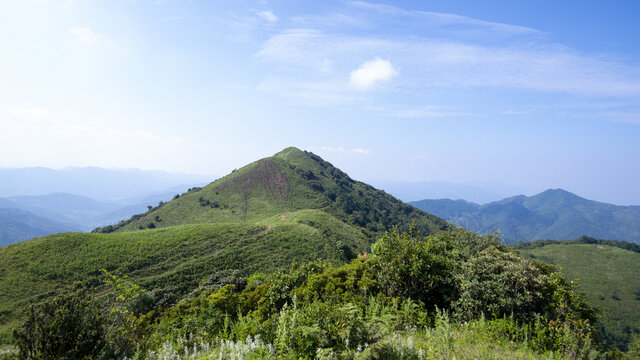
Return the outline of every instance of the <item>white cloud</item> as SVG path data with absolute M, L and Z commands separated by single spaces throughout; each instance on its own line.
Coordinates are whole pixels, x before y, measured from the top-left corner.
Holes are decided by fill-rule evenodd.
M 472 96 L 481 90 L 496 94 L 508 92 L 520 95 L 527 93 L 530 99 L 548 95 L 568 95 L 591 105 L 616 99 L 627 106 L 640 98 L 640 64 L 628 57 L 583 52 L 550 41 L 546 34 L 535 29 L 515 25 L 496 23 L 457 15 L 406 10 L 391 6 L 350 1 L 346 9 L 337 9 L 333 13 L 289 18 L 292 28 L 283 28 L 266 40 L 254 55 L 256 59 L 272 67 L 260 84 L 258 90 L 269 92 L 298 103 L 319 106 L 330 106 L 357 111 L 365 110 L 389 117 L 423 119 L 468 116 L 478 116 L 478 110 L 461 108 L 455 109 L 434 108 L 422 105 L 453 96 Z M 393 87 L 385 87 L 383 91 L 351 91 L 370 89 L 393 78 Z M 495 111 L 504 115 L 516 115 L 506 112 L 512 105 L 506 105 L 507 109 Z M 620 121 L 634 122 L 633 117 L 619 116 Z M 359 21 L 342 15 L 345 10 Z M 561 101 L 564 108 L 571 104 Z M 389 33 L 389 28 L 399 29 Z M 403 76 L 397 76 L 399 68 Z
M 390 80 L 393 77 L 397 75 L 397 72 L 389 61 L 378 58 L 364 63 L 357 69 L 351 72 L 349 82 L 351 86 L 361 90 L 366 90 L 371 88 L 375 84 L 381 82 Z
M 257 14 L 259 16 L 270 23 L 274 23 L 278 22 L 279 18 L 273 12 L 269 10 L 266 10 L 262 11 L 258 11 Z
M 96 41 L 96 35 L 92 29 L 87 27 L 76 27 L 68 29 L 70 33 L 75 39 L 77 43 L 84 44 L 94 44 Z
M 557 44 L 522 43 L 499 46 L 415 37 L 411 39 L 388 39 L 378 36 L 353 36 L 320 32 L 315 30 L 294 30 L 275 35 L 265 42 L 255 57 L 277 65 L 279 74 L 291 77 L 304 75 L 306 82 L 318 75 L 318 81 L 336 80 L 320 76 L 324 61 L 331 61 L 333 73 L 347 70 L 358 59 L 377 56 L 384 58 L 394 57 L 394 64 L 401 66 L 405 75 L 399 84 L 401 88 L 417 90 L 451 88 L 485 88 L 518 89 L 601 97 L 640 97 L 640 66 L 620 61 L 613 57 L 585 54 Z M 396 73 L 394 67 L 380 60 L 364 64 L 351 74 L 351 84 L 356 87 L 366 88 L 375 82 L 390 78 Z

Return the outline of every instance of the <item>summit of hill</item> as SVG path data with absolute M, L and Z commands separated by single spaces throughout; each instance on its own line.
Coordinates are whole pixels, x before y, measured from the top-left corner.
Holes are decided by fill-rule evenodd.
M 259 223 L 275 216 L 286 217 L 288 213 L 304 210 L 315 210 L 324 212 L 349 225 L 360 227 L 372 241 L 380 233 L 398 225 L 402 231 L 412 224 L 425 235 L 447 229 L 451 226 L 442 219 L 424 212 L 364 183 L 354 180 L 342 171 L 313 153 L 293 147 L 288 147 L 272 156 L 255 161 L 201 188 L 194 188 L 186 193 L 117 225 L 95 230 L 99 232 L 130 231 L 187 224 L 210 223 Z

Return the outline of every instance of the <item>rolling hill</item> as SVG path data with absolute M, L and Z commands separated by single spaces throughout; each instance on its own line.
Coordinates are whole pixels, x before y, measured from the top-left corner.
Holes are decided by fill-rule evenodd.
M 584 235 L 602 238 L 640 243 L 640 206 L 618 206 L 585 199 L 561 189 L 545 191 L 532 197 L 521 195 L 482 205 L 459 200 L 455 201 L 446 199 L 410 202 L 414 206 L 476 232 L 485 233 L 495 229 L 499 230 L 505 244 L 542 239 L 573 239 Z
M 245 275 L 257 272 L 270 272 L 292 264 L 321 259 L 336 263 L 342 263 L 369 249 L 370 244 L 384 231 L 396 225 L 406 229 L 413 223 L 425 236 L 452 227 L 447 222 L 423 212 L 363 183 L 352 180 L 349 176 L 315 155 L 295 148 L 288 148 L 274 156 L 256 161 L 202 188 L 195 188 L 176 198 L 117 225 L 96 229 L 96 234 L 70 233 L 52 235 L 0 248 L 0 289 L 0 323 L 5 325 L 13 321 L 19 321 L 21 312 L 27 305 L 40 301 L 64 286 L 79 283 L 88 286 L 100 286 L 102 278 L 99 269 L 104 268 L 116 274 L 129 275 L 147 289 L 168 289 L 178 295 L 185 294 L 199 286 L 206 285 L 207 279 L 219 272 L 236 270 Z
M 631 339 L 631 334 L 640 332 L 640 253 L 609 245 L 597 244 L 583 244 L 567 241 L 561 241 L 556 243 L 546 244 L 542 242 L 535 242 L 517 245 L 523 256 L 562 266 L 565 277 L 571 280 L 578 280 L 579 289 L 586 295 L 591 305 L 600 310 L 600 320 L 604 331 L 602 332 L 608 343 L 617 345 L 624 350 Z

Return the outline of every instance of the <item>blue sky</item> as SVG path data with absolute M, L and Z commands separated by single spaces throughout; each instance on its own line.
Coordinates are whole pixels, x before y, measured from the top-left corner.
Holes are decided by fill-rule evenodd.
M 447 181 L 473 184 L 496 183 L 530 194 L 549 188 L 563 188 L 589 198 L 621 204 L 640 204 L 640 59 L 639 24 L 640 3 L 629 1 L 420 1 L 366 2 L 232 1 L 64 1 L 28 0 L 0 2 L 0 154 L 0 167 L 45 166 L 49 167 L 90 166 L 150 169 L 218 175 L 292 145 L 315 152 L 361 181 Z

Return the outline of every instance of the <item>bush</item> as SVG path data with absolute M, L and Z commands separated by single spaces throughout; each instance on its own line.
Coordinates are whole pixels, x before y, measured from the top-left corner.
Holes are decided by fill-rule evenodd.
M 372 246 L 372 252 L 379 259 L 378 280 L 387 295 L 393 297 L 408 297 L 422 302 L 429 308 L 436 307 L 447 307 L 457 296 L 457 289 L 455 277 L 457 265 L 453 243 L 447 238 L 433 237 L 421 238 L 419 234 L 412 229 L 409 233 L 399 233 L 395 227 L 393 230 L 384 234 L 381 239 Z
M 91 359 L 97 357 L 105 345 L 103 323 L 103 319 L 94 301 L 84 292 L 76 292 L 72 291 L 56 297 L 38 306 L 31 307 L 26 320 L 22 327 L 14 331 L 15 345 L 19 349 L 18 358 L 23 359 Z

